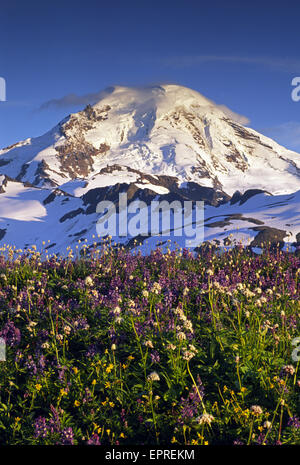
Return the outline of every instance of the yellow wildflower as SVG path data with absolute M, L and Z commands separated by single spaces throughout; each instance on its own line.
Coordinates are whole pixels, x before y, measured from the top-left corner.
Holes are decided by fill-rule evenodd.
M 107 368 L 106 369 L 106 373 L 110 373 L 112 370 L 114 366 L 113 364 L 109 364 Z
M 94 432 L 97 432 L 97 434 L 101 434 L 102 430 L 102 429 L 98 424 L 94 423 L 93 424 L 94 428 Z

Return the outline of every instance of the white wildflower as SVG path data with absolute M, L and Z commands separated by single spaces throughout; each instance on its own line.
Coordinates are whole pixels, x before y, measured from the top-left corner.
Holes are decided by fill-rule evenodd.
M 181 341 L 185 340 L 186 338 L 186 336 L 184 332 L 180 331 L 177 335 L 177 338 Z
M 85 278 L 85 282 L 84 280 L 86 286 L 88 287 L 92 287 L 94 283 L 91 277 L 89 276 Z
M 67 325 L 63 328 L 65 334 L 68 335 L 71 333 L 71 327 Z
M 160 284 L 155 282 L 152 287 L 151 290 L 151 292 L 155 294 L 159 294 L 161 292 L 161 288 Z
M 119 306 L 116 306 L 113 310 L 114 315 L 119 315 L 121 312 L 121 310 Z
M 214 419 L 214 416 L 210 414 L 206 413 L 204 413 L 199 417 L 197 418 L 197 422 L 201 425 L 207 424 L 210 425 Z
M 183 353 L 183 359 L 188 361 L 192 359 L 195 355 L 196 354 L 192 351 L 184 350 Z
M 167 349 L 169 350 L 173 350 L 172 351 L 176 350 L 176 346 L 174 344 L 170 343 L 167 345 Z
M 290 376 L 294 375 L 295 371 L 295 369 L 293 365 L 286 365 L 282 367 L 282 370 L 287 374 L 292 375 Z
M 148 340 L 143 344 L 147 347 L 153 349 L 154 348 L 153 344 L 151 340 Z
M 263 413 L 263 412 L 262 408 L 260 406 L 256 405 L 252 405 L 250 408 L 250 411 L 254 413 L 252 414 L 259 415 Z
M 157 372 L 154 371 L 148 375 L 147 379 L 150 381 L 159 381 L 160 379 L 160 378 Z

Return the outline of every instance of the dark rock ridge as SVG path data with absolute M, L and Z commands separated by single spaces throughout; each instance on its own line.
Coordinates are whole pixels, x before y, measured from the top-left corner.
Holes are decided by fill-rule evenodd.
M 266 226 L 261 226 L 259 227 L 251 228 L 255 231 L 260 231 L 251 243 L 251 247 L 256 247 L 263 248 L 267 247 L 276 248 L 282 248 L 284 245 L 284 239 L 287 235 L 286 231 L 281 230 L 274 228 Z

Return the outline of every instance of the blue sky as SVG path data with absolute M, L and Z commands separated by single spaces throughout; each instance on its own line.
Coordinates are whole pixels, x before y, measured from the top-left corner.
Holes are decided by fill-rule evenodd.
M 44 133 L 65 116 L 82 108 L 98 92 L 111 85 L 146 85 L 154 83 L 171 82 L 191 87 L 219 104 L 223 104 L 249 119 L 248 125 L 290 148 L 300 151 L 300 103 L 291 100 L 292 78 L 300 75 L 300 36 L 299 32 L 300 10 L 299 2 L 286 0 L 279 6 L 270 1 L 251 2 L 231 1 L 184 1 L 170 0 L 135 1 L 131 0 L 93 1 L 41 1 L 2 0 L 0 8 L 1 21 L 0 36 L 0 76 L 5 78 L 7 85 L 7 102 L 0 102 L 0 147 Z

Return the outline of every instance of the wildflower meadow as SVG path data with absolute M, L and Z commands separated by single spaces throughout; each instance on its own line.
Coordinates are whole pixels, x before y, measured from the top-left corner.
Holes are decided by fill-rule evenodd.
M 298 358 L 292 356 L 297 348 L 294 341 L 300 334 L 299 318 L 300 312 L 300 257 L 295 253 L 268 249 L 257 255 L 247 248 L 237 247 L 221 253 L 208 246 L 198 253 L 180 249 L 164 253 L 158 248 L 145 256 L 122 247 L 114 247 L 108 243 L 64 257 L 50 256 L 33 248 L 25 251 L 3 246 L 0 258 L 0 336 L 5 348 L 5 360 L 0 361 L 0 444 L 19 445 L 171 445 L 260 445 L 300 444 L 300 382 Z

